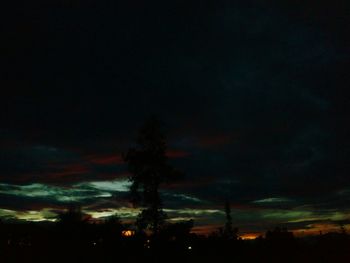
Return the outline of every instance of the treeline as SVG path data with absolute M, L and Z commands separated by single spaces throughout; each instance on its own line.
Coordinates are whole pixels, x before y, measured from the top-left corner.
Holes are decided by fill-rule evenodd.
M 208 236 L 197 235 L 191 232 L 193 221 L 165 224 L 155 233 L 138 230 L 135 225 L 121 223 L 117 217 L 113 216 L 99 223 L 95 223 L 85 218 L 79 209 L 70 209 L 65 213 L 61 214 L 58 221 L 49 223 L 40 222 L 24 223 L 4 222 L 0 223 L 0 262 L 142 262 L 213 262 L 217 261 L 224 262 L 350 262 L 350 236 L 344 231 L 335 232 L 302 238 L 296 238 L 293 233 L 285 229 L 276 228 L 253 240 L 242 240 L 235 229 L 232 236 L 228 235 L 224 228 Z

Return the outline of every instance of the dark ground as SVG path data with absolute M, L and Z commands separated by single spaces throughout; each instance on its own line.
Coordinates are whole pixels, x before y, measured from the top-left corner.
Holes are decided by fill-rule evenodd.
M 264 237 L 253 240 L 230 240 L 217 236 L 205 237 L 192 234 L 183 234 L 175 233 L 161 234 L 156 238 L 151 238 L 145 235 L 137 235 L 130 237 L 123 237 L 106 228 L 97 225 L 86 228 L 77 225 L 71 228 L 53 227 L 40 227 L 34 224 L 26 225 L 8 225 L 2 225 L 1 233 L 0 262 L 4 263 L 15 262 L 118 262 L 167 262 L 171 263 L 180 262 L 306 262 L 324 263 L 343 262 L 350 262 L 350 237 L 345 233 L 330 233 L 302 239 L 296 238 L 289 232 L 274 231 Z

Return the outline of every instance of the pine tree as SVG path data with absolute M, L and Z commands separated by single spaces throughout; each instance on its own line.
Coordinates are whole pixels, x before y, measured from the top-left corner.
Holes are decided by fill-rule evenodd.
M 151 229 L 153 234 L 157 234 L 164 222 L 166 215 L 162 208 L 162 201 L 159 192 L 159 188 L 161 184 L 181 178 L 182 174 L 167 163 L 168 159 L 166 155 L 167 147 L 162 123 L 157 119 L 153 117 L 146 121 L 139 131 L 137 142 L 137 147 L 129 149 L 127 153 L 123 157 L 128 166 L 131 175 L 128 179 L 132 182 L 130 190 L 132 201 L 135 205 L 141 204 L 144 208 L 139 215 L 137 220 L 137 224 L 140 229 Z

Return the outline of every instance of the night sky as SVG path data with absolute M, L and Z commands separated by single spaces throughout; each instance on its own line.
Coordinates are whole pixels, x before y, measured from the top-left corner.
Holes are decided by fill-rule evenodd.
M 348 1 L 288 1 L 193 1 L 144 1 L 44 0 L 10 5 L 2 10 L 1 48 L 0 141 L 0 215 L 3 220 L 21 220 L 34 221 L 51 220 L 71 203 L 79 203 L 85 213 L 98 220 L 115 213 L 123 220 L 129 221 L 135 218 L 139 210 L 132 207 L 128 199 L 127 168 L 120 155 L 134 144 L 138 129 L 149 116 L 155 114 L 166 124 L 170 162 L 185 173 L 185 180 L 162 186 L 161 191 L 169 221 L 195 220 L 195 232 L 206 232 L 224 224 L 225 220 L 223 209 L 226 198 L 231 201 L 233 222 L 247 237 L 277 226 L 285 226 L 299 235 L 337 229 L 341 223 L 350 227 L 350 168 L 348 160 L 350 149 L 348 118 L 350 112 L 347 106 L 350 60 L 350 11 Z

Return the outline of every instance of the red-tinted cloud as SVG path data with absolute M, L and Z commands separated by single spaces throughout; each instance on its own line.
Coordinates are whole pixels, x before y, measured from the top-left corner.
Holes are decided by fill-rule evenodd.
M 190 154 L 190 153 L 185 151 L 179 150 L 169 150 L 166 152 L 166 156 L 169 158 L 173 159 L 180 158 L 184 158 L 189 156 Z
M 110 154 L 108 155 L 91 155 L 86 157 L 87 161 L 94 164 L 105 165 L 119 164 L 123 164 L 124 162 L 121 155 L 119 154 Z
M 52 165 L 50 170 L 45 173 L 41 174 L 37 179 L 38 182 L 53 183 L 53 184 L 57 183 L 62 184 L 77 182 L 81 180 L 83 180 L 88 177 L 92 174 L 92 170 L 87 166 L 85 164 L 77 163 L 72 163 L 74 164 L 62 165 L 55 165 L 57 166 Z
M 63 167 L 62 168 L 62 169 L 56 172 L 54 172 L 48 173 L 49 176 L 53 178 L 57 178 L 75 175 L 84 174 L 91 172 L 91 170 L 86 166 L 82 164 L 71 164 Z
M 210 225 L 196 226 L 192 228 L 191 232 L 200 235 L 208 235 L 218 230 L 218 229 L 223 226 L 221 225 L 216 224 L 212 224 Z
M 115 153 L 117 154 L 106 154 L 96 155 L 98 154 L 93 155 L 89 155 L 85 157 L 86 161 L 93 164 L 104 165 L 119 165 L 124 164 L 124 161 L 121 155 L 122 154 Z M 166 155 L 167 157 L 173 159 L 180 158 L 184 158 L 190 155 L 190 153 L 185 151 L 179 150 L 172 150 L 174 149 L 166 151 Z
M 204 147 L 209 147 L 225 145 L 230 144 L 233 140 L 233 136 L 229 135 L 216 135 L 212 136 L 209 136 L 201 137 L 198 142 L 199 146 Z

